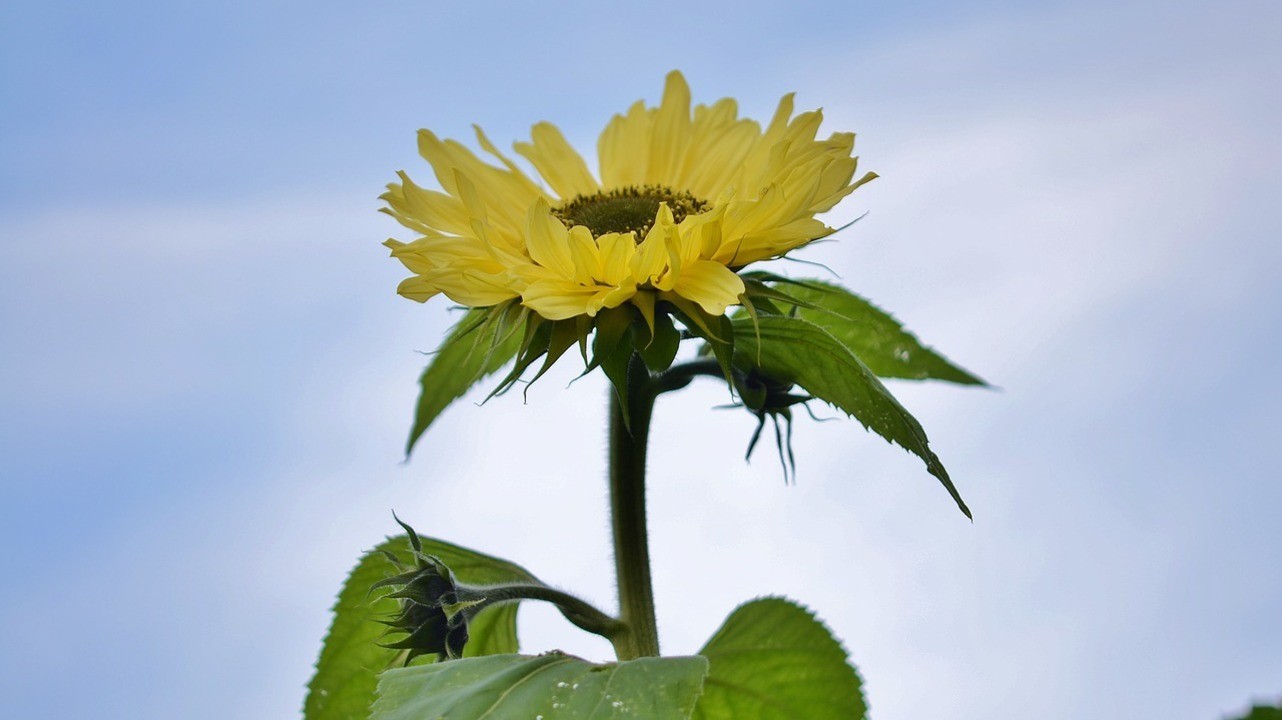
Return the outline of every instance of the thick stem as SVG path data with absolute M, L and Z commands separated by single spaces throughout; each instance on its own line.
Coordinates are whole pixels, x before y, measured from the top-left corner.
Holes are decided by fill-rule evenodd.
M 620 618 L 628 629 L 615 642 L 616 655 L 622 660 L 659 655 L 659 647 L 650 566 L 646 520 L 645 473 L 648 434 L 655 398 L 648 371 L 640 358 L 634 355 L 629 363 L 627 418 L 615 390 L 610 391 L 609 469 L 611 512 L 617 581 L 620 601 Z

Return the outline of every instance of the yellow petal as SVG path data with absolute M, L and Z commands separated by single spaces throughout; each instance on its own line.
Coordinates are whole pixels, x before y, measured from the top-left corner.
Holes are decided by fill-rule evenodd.
M 636 244 L 633 233 L 607 233 L 596 239 L 600 255 L 600 273 L 596 279 L 607 285 L 616 286 L 622 283 L 626 278 L 630 278 L 631 262 L 636 251 Z
M 454 140 L 442 140 L 430 131 L 421 129 L 418 136 L 420 154 L 431 164 L 438 180 L 447 193 L 461 198 L 457 177 L 462 174 L 474 185 L 493 223 L 506 232 L 520 232 L 524 219 L 524 211 L 534 199 L 543 193 L 517 169 L 496 167 L 480 160 L 471 150 Z
M 632 275 L 641 283 L 653 282 L 667 268 L 669 236 L 675 232 L 674 216 L 666 203 L 661 203 L 654 223 L 648 232 L 646 237 L 637 247 L 632 260 Z
M 503 274 L 488 273 L 472 270 L 465 270 L 461 272 L 431 277 L 443 293 L 457 303 L 471 307 L 488 307 L 518 296 Z
M 649 151 L 655 111 L 645 107 L 644 102 L 637 100 L 624 115 L 615 115 L 608 124 L 598 140 L 598 152 L 602 185 L 607 188 L 645 184 L 649 162 Z
M 728 306 L 738 304 L 745 287 L 739 276 L 722 264 L 707 260 L 696 260 L 682 268 L 673 288 L 676 293 L 697 303 L 708 313 L 719 316 L 724 314 Z
M 470 233 L 470 219 L 466 210 L 459 200 L 449 195 L 435 191 L 427 190 L 417 185 L 403 172 L 397 172 L 403 182 L 389 184 L 387 193 L 382 196 L 389 205 L 394 215 L 402 215 L 410 217 L 431 228 L 454 234 Z
M 581 315 L 595 314 L 600 305 L 593 309 L 593 301 L 598 293 L 598 288 L 581 286 L 570 281 L 550 280 L 532 283 L 522 294 L 523 304 L 549 320 L 562 320 Z
M 642 316 L 653 339 L 655 332 L 655 316 L 656 294 L 652 291 L 643 291 L 638 291 L 631 297 L 631 301 L 638 309 Z
M 574 266 L 574 273 L 573 277 L 576 282 L 583 285 L 590 285 L 594 283 L 594 278 L 600 274 L 599 250 L 589 229 L 580 225 L 569 228 L 568 245 Z
M 667 75 L 662 102 L 655 117 L 653 134 L 651 138 L 649 167 L 646 174 L 648 183 L 662 185 L 677 185 L 688 145 L 691 127 L 690 106 L 690 90 L 680 71 L 672 71 Z
M 474 124 L 473 128 L 479 144 L 485 151 L 500 160 L 512 174 L 516 182 L 527 189 L 532 195 L 542 195 L 540 188 L 526 175 L 524 171 L 498 149 L 485 134 L 480 126 Z
M 419 302 L 424 302 L 439 293 L 439 289 L 418 275 L 413 277 L 407 278 L 400 283 L 397 289 L 397 293 L 409 299 Z
M 532 128 L 532 143 L 518 143 L 514 145 L 516 151 L 531 162 L 560 198 L 567 200 L 579 195 L 593 194 L 599 190 L 599 185 L 592 176 L 582 158 L 567 141 L 556 126 L 542 121 Z
M 563 223 L 552 214 L 546 201 L 541 198 L 528 210 L 527 219 L 526 244 L 531 258 L 540 265 L 553 271 L 567 279 L 575 278 L 575 265 L 569 248 L 569 234 Z
M 635 282 L 626 282 L 618 287 L 610 288 L 606 288 L 595 297 L 594 302 L 600 302 L 596 309 L 607 308 L 615 308 L 632 298 L 638 293 Z
M 699 197 L 714 198 L 740 180 L 744 166 L 760 134 L 760 128 L 755 122 L 744 120 L 724 128 L 692 144 L 684 175 L 684 186 Z
M 794 110 L 795 93 L 788 93 L 781 98 L 770 123 L 765 133 L 765 140 L 772 143 L 781 138 L 789 123 Z

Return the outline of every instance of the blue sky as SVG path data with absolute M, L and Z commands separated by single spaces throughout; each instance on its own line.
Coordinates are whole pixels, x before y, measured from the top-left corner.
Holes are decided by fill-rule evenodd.
M 606 4 L 43 3 L 0 9 L 0 594 L 0 708 L 14 718 L 285 718 L 297 712 L 337 586 L 358 553 L 391 531 L 390 507 L 425 531 L 517 560 L 547 579 L 611 604 L 602 461 L 604 387 L 562 368 L 529 396 L 450 409 L 409 464 L 399 463 L 419 368 L 450 320 L 442 302 L 419 307 L 392 294 L 402 272 L 378 243 L 398 231 L 374 200 L 397 168 L 427 178 L 413 141 L 417 127 L 465 138 L 476 121 L 497 141 L 521 139 L 535 120 L 554 120 L 578 146 L 590 149 L 604 120 L 639 96 L 655 101 L 667 70 L 682 68 L 700 101 L 732 94 L 757 118 L 793 89 L 801 107 L 824 106 L 829 130 L 857 130 L 863 164 L 883 175 L 834 212 L 833 223 L 871 213 L 840 240 L 808 252 L 1001 392 L 899 384 L 893 388 L 923 422 L 977 517 L 970 525 L 912 459 L 845 421 L 798 426 L 799 485 L 785 488 L 769 456 L 739 461 L 753 420 L 710 408 L 724 398 L 709 385 L 660 406 L 653 454 L 651 511 L 661 632 L 669 652 L 692 652 L 739 600 L 776 592 L 807 601 L 843 638 L 864 675 L 875 718 L 1124 717 L 1213 718 L 1282 691 L 1282 525 L 1276 460 L 1282 389 L 1269 360 L 1282 350 L 1279 230 L 1279 10 L 1274 3 L 809 3 Z M 607 650 L 539 607 L 524 611 L 524 646 L 606 657 Z

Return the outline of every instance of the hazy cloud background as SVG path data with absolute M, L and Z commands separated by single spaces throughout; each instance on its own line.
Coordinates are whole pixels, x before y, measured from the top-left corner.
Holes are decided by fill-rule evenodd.
M 877 718 L 1136 717 L 1210 719 L 1282 691 L 1282 529 L 1277 465 L 1282 389 L 1272 367 L 1282 347 L 1279 230 L 1279 5 L 1266 3 L 793 3 L 454 5 L 431 3 L 29 3 L 0 10 L 0 664 L 2 714 L 35 718 L 264 718 L 296 715 L 338 585 L 360 551 L 391 531 L 390 507 L 425 531 L 510 558 L 607 606 L 614 603 L 603 483 L 604 387 L 597 377 L 574 384 L 568 362 L 529 394 L 451 408 L 408 465 L 399 464 L 419 369 L 451 319 L 441 302 L 419 307 L 392 294 L 402 272 L 377 243 L 400 230 L 375 210 L 381 186 L 401 167 L 426 180 L 413 140 L 418 126 L 463 138 L 478 121 L 496 141 L 519 139 L 537 119 L 556 121 L 579 147 L 590 148 L 603 121 L 638 97 L 657 101 L 664 72 L 681 67 L 701 102 L 732 94 L 750 116 L 767 116 L 782 93 L 798 89 L 800 107 L 824 106 L 829 130 L 856 129 L 864 165 L 884 175 L 838 209 L 834 223 L 871 213 L 838 241 L 807 251 L 1001 392 L 896 383 L 893 388 L 926 426 L 977 517 L 969 524 L 915 460 L 846 422 L 798 425 L 799 484 L 786 488 L 768 451 L 740 462 L 753 419 L 712 409 L 725 395 L 710 383 L 661 403 L 653 449 L 651 516 L 661 631 L 666 651 L 691 653 L 740 600 L 780 593 L 808 602 L 847 642 Z M 522 610 L 525 647 L 608 655 L 545 608 Z

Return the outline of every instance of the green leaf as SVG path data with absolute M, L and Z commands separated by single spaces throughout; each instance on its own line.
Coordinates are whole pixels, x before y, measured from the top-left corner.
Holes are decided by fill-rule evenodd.
M 390 539 L 365 554 L 349 576 L 334 606 L 334 619 L 321 651 L 304 706 L 305 720 L 364 720 L 374 699 L 378 673 L 397 664 L 401 653 L 378 646 L 386 628 L 374 620 L 384 618 L 398 609 L 397 602 L 368 592 L 373 584 L 397 573 L 397 568 L 384 553 L 391 552 L 407 558 L 411 549 L 406 535 Z M 511 582 L 537 582 L 536 578 L 517 565 L 442 541 L 422 537 L 423 552 L 438 558 L 452 570 L 459 582 L 476 585 L 484 585 Z M 516 625 L 517 602 L 494 605 L 481 611 L 469 625 L 470 639 L 463 652 L 465 657 L 482 654 L 503 654 L 517 652 Z
M 815 280 L 789 286 L 786 293 L 798 302 L 796 315 L 825 329 L 845 346 L 879 377 L 922 380 L 931 379 L 969 385 L 987 385 L 983 380 L 957 366 L 932 349 L 925 346 L 897 320 L 865 299 L 839 286 Z
M 731 323 L 731 318 L 725 315 L 713 316 L 709 314 L 696 304 L 686 299 L 673 295 L 667 299 L 673 304 L 675 316 L 691 334 L 705 341 L 704 354 L 711 353 L 718 361 L 728 385 L 733 386 L 732 361 L 735 350 L 735 330 Z
M 1282 720 L 1282 703 L 1277 706 L 1269 706 L 1257 704 L 1250 709 L 1246 715 L 1242 716 L 1239 720 Z
M 386 671 L 380 679 L 372 720 L 466 720 L 520 718 L 542 718 L 546 720 L 599 720 L 631 718 L 650 720 L 688 720 L 697 699 L 709 664 L 703 657 L 643 658 L 625 662 L 597 665 L 559 652 L 537 656 L 501 655 Z
M 463 658 L 507 654 L 520 650 L 516 632 L 516 616 L 519 603 L 515 601 L 493 604 L 484 609 L 471 619 L 469 626 L 469 639 L 464 648 Z
M 757 319 L 755 331 L 749 318 L 734 319 L 736 364 L 744 368 L 758 367 L 770 377 L 797 384 L 814 396 L 856 418 L 867 428 L 918 456 L 924 461 L 929 472 L 941 482 L 967 517 L 971 514 L 939 459 L 929 447 L 926 433 L 916 419 L 904 409 L 868 368 L 843 344 L 822 328 L 804 319 L 787 316 L 762 316 Z
M 846 652 L 824 625 L 805 609 L 783 598 L 765 598 L 746 603 L 735 610 L 699 653 L 709 660 L 709 672 L 692 718 L 696 720 L 862 720 L 867 712 L 858 672 L 848 663 Z
M 474 309 L 469 311 L 453 328 L 421 375 L 419 382 L 421 389 L 415 411 L 414 422 L 406 445 L 406 455 L 410 453 L 417 441 L 447 406 L 465 393 L 476 382 L 499 369 L 511 359 L 517 350 L 521 336 L 509 323 L 502 322 L 502 316 L 509 314 L 503 309 Z

